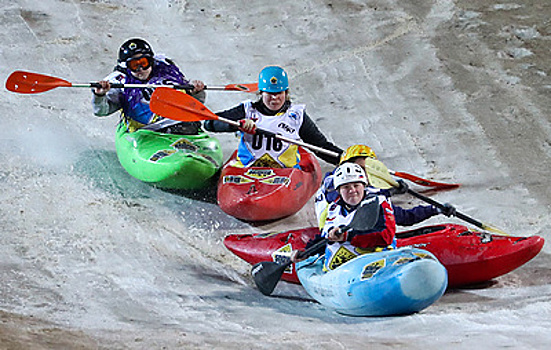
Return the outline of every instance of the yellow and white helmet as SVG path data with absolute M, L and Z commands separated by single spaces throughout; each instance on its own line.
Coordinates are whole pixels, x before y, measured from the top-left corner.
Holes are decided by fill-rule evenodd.
M 375 154 L 370 147 L 369 147 L 365 145 L 355 145 L 348 147 L 341 155 L 339 164 L 342 164 L 353 158 L 360 157 L 367 157 L 375 159 L 377 159 L 376 155 Z

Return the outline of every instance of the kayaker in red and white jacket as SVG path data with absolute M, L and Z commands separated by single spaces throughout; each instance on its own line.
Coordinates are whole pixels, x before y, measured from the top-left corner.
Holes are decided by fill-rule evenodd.
M 325 249 L 325 261 L 324 266 L 327 271 L 333 269 L 361 254 L 388 249 L 396 248 L 396 222 L 395 209 L 399 208 L 402 213 L 412 212 L 411 209 L 403 209 L 392 205 L 389 197 L 378 192 L 372 192 L 367 189 L 369 183 L 364 168 L 358 164 L 345 162 L 336 169 L 333 175 L 334 185 L 339 197 L 329 205 L 324 226 L 320 233 L 306 245 L 307 249 L 321 239 L 327 239 L 328 243 Z M 374 201 L 379 204 L 378 217 L 375 221 L 375 225 L 364 230 L 358 229 L 351 231 L 343 230 L 343 228 L 350 224 L 357 213 L 357 209 Z M 294 262 L 298 262 L 298 251 L 293 251 L 290 258 Z M 323 254 L 322 249 L 314 253 Z M 419 222 L 425 219 L 418 218 Z M 450 212 L 454 210 L 451 206 Z
M 359 255 L 396 246 L 395 236 L 396 228 L 394 213 L 389 199 L 382 195 L 368 193 L 364 190 L 368 184 L 367 177 L 364 170 L 360 165 L 352 163 L 345 163 L 337 168 L 334 175 L 334 184 L 339 194 L 339 199 L 331 204 L 328 211 L 325 225 L 320 235 L 328 240 L 325 252 L 325 262 L 324 267 L 328 270 L 333 269 L 345 262 Z M 370 227 L 365 230 L 343 231 L 343 228 L 350 224 L 355 215 L 358 208 L 373 201 L 378 202 L 379 208 L 374 227 Z
M 431 205 L 419 205 L 409 209 L 404 209 L 398 206 L 392 205 L 397 226 L 410 226 L 425 220 L 440 213 L 448 216 L 453 215 L 454 209 L 451 205 L 446 204 L 446 211 Z M 324 226 L 330 204 L 338 199 L 339 195 L 334 186 L 334 171 L 326 173 L 321 185 L 316 193 L 314 202 L 316 215 L 320 229 Z M 347 148 L 342 154 L 340 160 L 340 164 L 349 163 L 354 163 L 360 165 L 365 171 L 366 167 L 366 158 L 378 159 L 370 147 L 363 145 L 354 145 Z M 401 187 L 393 188 L 384 181 L 372 176 L 367 172 L 368 185 L 366 188 L 367 193 L 380 194 L 389 197 L 398 194 L 403 194 L 407 192 L 408 186 L 403 180 L 397 180 Z
M 204 122 L 204 126 L 207 131 L 220 132 L 235 132 L 239 130 L 242 132 L 237 152 L 237 165 L 246 167 L 255 166 L 286 168 L 299 167 L 300 157 L 298 146 L 275 138 L 273 134 L 278 134 L 293 140 L 301 140 L 305 142 L 334 152 L 340 155 L 343 150 L 327 140 L 306 112 L 304 105 L 291 103 L 290 99 L 288 78 L 287 73 L 279 66 L 267 66 L 260 72 L 258 87 L 261 94 L 260 100 L 254 102 L 249 100 L 233 108 L 217 113 L 220 117 L 240 122 L 241 126 L 238 128 L 221 121 L 209 120 Z M 338 164 L 338 158 L 314 152 L 320 158 L 331 164 Z M 271 132 L 272 134 L 256 132 L 257 128 Z

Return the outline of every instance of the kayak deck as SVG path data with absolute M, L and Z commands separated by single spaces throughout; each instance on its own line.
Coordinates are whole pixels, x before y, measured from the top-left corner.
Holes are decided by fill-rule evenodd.
M 225 213 L 245 221 L 264 221 L 280 219 L 298 212 L 316 192 L 321 182 L 321 170 L 318 162 L 313 155 L 299 147 L 301 155 L 301 169 L 296 168 L 238 167 L 231 165 L 235 162 L 236 151 L 223 168 L 218 186 L 218 204 Z
M 148 130 L 138 130 L 132 133 L 126 132 L 124 126 L 119 126 L 116 137 L 116 145 L 117 153 L 120 163 L 130 175 L 142 181 L 161 188 L 172 189 L 199 189 L 209 185 L 209 181 L 218 171 L 222 163 L 222 151 L 218 140 L 202 132 L 196 135 L 186 135 L 166 134 Z
M 398 247 L 411 246 L 429 251 L 448 269 L 449 287 L 458 287 L 487 281 L 510 272 L 523 265 L 535 257 L 541 250 L 544 244 L 544 240 L 541 236 L 520 237 L 495 235 L 471 229 L 462 225 L 448 224 L 421 227 L 417 229 L 400 232 L 396 234 Z M 234 234 L 226 236 L 224 240 L 225 246 L 236 255 L 250 264 L 255 264 L 262 261 L 282 261 L 287 259 L 291 251 L 295 249 L 304 249 L 306 243 L 319 232 L 317 226 L 289 231 L 253 234 Z M 292 264 L 283 274 L 282 279 L 294 283 L 300 283 Z
M 323 258 L 311 257 L 303 262 L 297 263 L 298 278 L 308 294 L 322 304 L 343 314 L 357 316 L 384 316 L 409 314 L 420 311 L 431 305 L 441 297 L 447 288 L 447 273 L 445 268 L 430 252 L 415 248 L 401 248 L 393 250 L 361 255 L 326 273 L 323 269 Z

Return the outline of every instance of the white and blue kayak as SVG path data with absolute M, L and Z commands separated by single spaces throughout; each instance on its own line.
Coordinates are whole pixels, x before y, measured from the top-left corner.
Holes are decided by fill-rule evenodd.
M 342 314 L 357 316 L 384 316 L 410 314 L 423 310 L 438 300 L 444 293 L 447 287 L 448 279 L 446 269 L 429 251 L 413 248 L 401 248 L 399 249 L 361 255 L 328 272 L 323 271 L 324 257 L 313 256 L 296 264 L 298 278 L 309 295 L 323 305 L 333 309 Z

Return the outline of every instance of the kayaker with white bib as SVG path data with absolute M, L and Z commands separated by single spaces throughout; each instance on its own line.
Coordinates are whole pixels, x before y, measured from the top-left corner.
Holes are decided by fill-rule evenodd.
M 331 270 L 339 266 L 343 263 L 359 255 L 372 252 L 395 248 L 396 219 L 395 212 L 396 208 L 403 212 L 399 215 L 409 215 L 418 222 L 422 221 L 430 216 L 423 218 L 415 215 L 412 209 L 403 209 L 393 205 L 389 197 L 379 192 L 370 190 L 367 176 L 363 167 L 356 163 L 344 162 L 334 171 L 333 180 L 338 196 L 328 207 L 325 222 L 320 234 L 308 243 L 307 248 L 321 239 L 327 239 L 328 243 L 325 249 L 325 269 Z M 350 224 L 357 213 L 357 208 L 372 204 L 377 202 L 376 209 L 371 213 L 376 216 L 372 221 L 376 224 L 364 231 L 360 230 L 347 231 L 345 227 Z M 293 251 L 290 258 L 294 262 L 300 261 L 297 257 L 298 251 Z M 322 254 L 322 249 L 317 253 Z
M 334 176 L 334 184 L 339 194 L 340 198 L 329 206 L 326 223 L 321 233 L 322 237 L 328 240 L 325 253 L 325 268 L 330 270 L 359 255 L 379 249 L 395 248 L 396 244 L 395 238 L 396 226 L 394 214 L 390 200 L 384 196 L 365 192 L 368 185 L 367 176 L 364 170 L 360 165 L 352 163 L 345 163 L 336 169 Z M 351 232 L 341 230 L 351 222 L 355 214 L 356 209 L 370 202 L 377 202 L 379 207 L 376 213 L 377 217 L 375 226 L 367 231 L 355 231 Z
M 260 72 L 258 86 L 260 93 L 260 99 L 255 102 L 248 100 L 233 108 L 217 113 L 221 117 L 239 122 L 241 127 L 236 127 L 225 122 L 210 120 L 204 122 L 205 130 L 216 132 L 242 132 L 237 154 L 237 161 L 240 166 L 247 167 L 255 166 L 260 167 L 285 168 L 299 167 L 300 157 L 297 145 L 280 140 L 272 135 L 278 134 L 294 140 L 301 140 L 307 143 L 336 153 L 340 155 L 343 150 L 328 141 L 305 111 L 305 106 L 301 104 L 292 104 L 290 97 L 288 76 L 284 69 L 278 66 L 267 66 Z M 338 158 L 314 152 L 319 157 L 329 163 L 338 164 Z M 267 131 L 274 134 L 255 132 L 257 128 Z
M 122 109 L 121 121 L 126 124 L 129 133 L 141 128 L 146 128 L 154 131 L 177 134 L 197 134 L 200 128 L 200 122 L 185 123 L 163 118 L 153 113 L 149 107 L 150 98 L 153 92 L 153 88 L 111 88 L 111 84 L 115 83 L 132 84 L 144 84 L 173 85 L 187 86 L 186 91 L 203 103 L 206 96 L 204 89 L 206 84 L 199 80 L 189 81 L 174 63 L 163 55 L 155 55 L 150 45 L 144 39 L 134 38 L 128 40 L 120 46 L 118 57 L 118 63 L 114 71 L 99 83 L 101 87 L 93 89 L 93 107 L 95 116 L 107 116 Z

